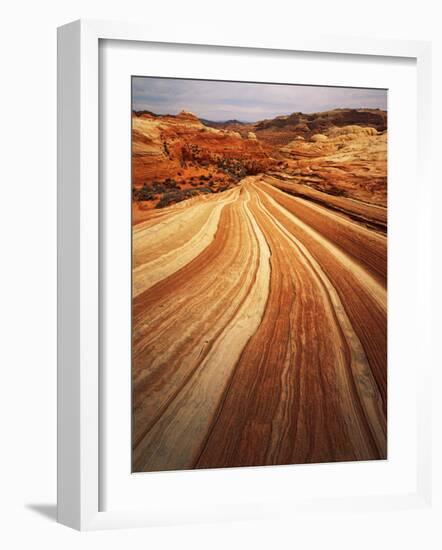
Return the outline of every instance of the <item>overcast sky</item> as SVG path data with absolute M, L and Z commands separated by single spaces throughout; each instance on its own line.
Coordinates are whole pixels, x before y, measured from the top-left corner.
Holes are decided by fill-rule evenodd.
M 222 121 L 230 119 L 237 119 L 243 121 L 254 121 L 297 112 L 311 113 L 337 108 L 387 108 L 387 90 L 290 85 L 241 83 L 237 82 L 207 81 L 143 77 L 132 78 L 133 110 L 148 110 L 158 114 L 176 114 L 183 110 L 191 111 L 199 117 L 215 121 Z

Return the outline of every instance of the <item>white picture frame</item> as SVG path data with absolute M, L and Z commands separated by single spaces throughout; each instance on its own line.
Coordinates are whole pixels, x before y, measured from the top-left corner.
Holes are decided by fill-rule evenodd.
M 384 509 L 428 506 L 431 500 L 430 372 L 432 357 L 428 343 L 431 306 L 430 299 L 430 219 L 426 205 L 431 204 L 431 184 L 428 171 L 429 127 L 431 108 L 429 87 L 430 75 L 430 43 L 338 37 L 280 37 L 277 43 L 267 44 L 262 36 L 245 42 L 239 37 L 226 40 L 221 36 L 187 36 L 185 28 L 171 36 L 157 28 L 134 24 L 96 21 L 76 21 L 58 29 L 58 373 L 58 522 L 82 530 L 141 526 L 210 520 L 239 519 L 243 517 L 271 517 L 275 515 L 361 509 L 365 511 Z M 209 507 L 206 514 L 204 502 L 181 514 L 175 510 L 168 515 L 167 507 L 153 514 L 152 509 L 115 509 L 103 511 L 100 502 L 101 465 L 100 458 L 100 275 L 100 232 L 99 155 L 100 151 L 99 102 L 99 49 L 101 40 L 154 43 L 228 47 L 240 50 L 249 49 L 389 57 L 414 59 L 417 67 L 418 161 L 419 181 L 419 234 L 418 249 L 414 251 L 420 267 L 415 292 L 419 292 L 418 304 L 421 321 L 419 328 L 420 347 L 424 350 L 416 384 L 417 466 L 416 490 L 408 494 L 396 493 L 330 499 L 317 497 L 298 502 L 267 500 L 265 494 L 261 500 L 251 503 L 241 514 L 232 502 L 231 513 Z

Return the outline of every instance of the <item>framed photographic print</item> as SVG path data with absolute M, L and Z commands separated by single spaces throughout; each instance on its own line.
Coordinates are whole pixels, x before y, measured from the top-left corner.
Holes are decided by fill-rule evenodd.
M 429 300 L 425 205 L 429 196 L 425 155 L 430 105 L 425 84 L 429 76 L 429 45 L 425 43 L 347 39 L 292 40 L 271 44 L 199 39 L 194 43 L 180 33 L 170 37 L 138 25 L 82 21 L 59 28 L 59 477 L 59 521 L 80 530 L 284 515 L 328 509 L 374 509 L 426 505 L 430 492 L 427 370 L 432 359 L 426 343 Z
M 132 463 L 134 472 L 387 459 L 387 90 L 143 77 L 132 77 Z

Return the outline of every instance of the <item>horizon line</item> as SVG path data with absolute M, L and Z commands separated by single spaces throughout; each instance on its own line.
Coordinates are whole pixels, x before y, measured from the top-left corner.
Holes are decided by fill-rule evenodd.
M 235 122 L 247 124 L 262 122 L 266 120 L 273 120 L 278 118 L 290 116 L 294 114 L 307 115 L 318 114 L 335 111 L 344 110 L 357 111 L 361 110 L 372 111 L 380 111 L 388 113 L 388 109 L 383 109 L 379 107 L 337 107 L 332 109 L 327 109 L 319 111 L 294 111 L 272 117 L 251 120 L 247 120 L 234 117 L 230 117 L 225 119 L 218 119 L 208 118 L 197 114 L 193 111 L 185 109 L 182 109 L 175 114 L 169 112 L 165 113 L 156 112 L 150 109 L 137 109 L 131 108 L 131 113 L 150 113 L 156 116 L 165 116 L 176 117 L 183 113 L 188 113 L 194 116 L 200 120 L 204 120 L 208 122 L 217 123 Z

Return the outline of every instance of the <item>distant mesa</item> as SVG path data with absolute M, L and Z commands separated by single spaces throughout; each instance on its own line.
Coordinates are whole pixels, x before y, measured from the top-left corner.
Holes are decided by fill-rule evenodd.
M 142 110 L 138 111 L 135 111 L 133 112 L 134 116 L 141 117 L 145 116 L 146 117 L 152 117 L 156 118 L 160 116 L 153 112 L 148 110 Z
M 296 135 L 310 140 L 315 134 L 329 135 L 329 129 L 347 127 L 367 128 L 367 135 L 374 135 L 372 131 L 383 132 L 387 129 L 387 112 L 379 109 L 335 109 L 329 111 L 314 113 L 293 113 L 287 116 L 280 116 L 275 118 L 256 122 L 250 130 L 256 133 L 257 137 L 262 140 L 272 141 L 274 145 L 284 145 L 293 140 Z
M 204 125 L 216 128 L 231 126 L 244 126 L 250 124 L 250 123 L 245 122 L 235 119 L 231 119 L 223 121 L 215 121 L 203 118 L 200 119 Z

